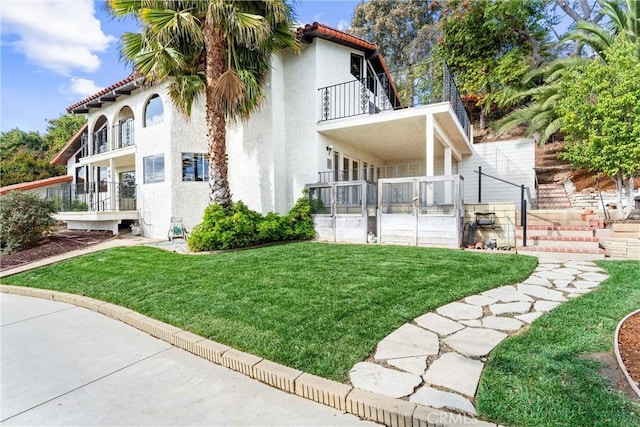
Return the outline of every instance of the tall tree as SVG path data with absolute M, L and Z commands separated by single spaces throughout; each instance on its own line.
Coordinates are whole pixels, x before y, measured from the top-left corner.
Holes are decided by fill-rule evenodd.
M 453 0 L 446 3 L 441 20 L 442 37 L 438 47 L 438 54 L 446 59 L 452 72 L 455 73 L 462 93 L 477 98 L 477 105 L 481 108 L 480 127 L 485 128 L 486 118 L 494 104 L 503 104 L 512 92 L 512 88 L 518 88 L 522 78 L 528 71 L 540 65 L 545 59 L 547 48 L 546 39 L 547 33 L 542 23 L 544 19 L 545 3 L 541 0 L 532 0 L 496 2 L 489 0 Z
M 138 19 L 142 27 L 140 33 L 125 33 L 122 39 L 122 54 L 146 80 L 153 83 L 169 79 L 168 93 L 176 107 L 186 116 L 190 115 L 192 106 L 197 98 L 204 95 L 208 144 L 210 201 L 226 207 L 231 197 L 228 179 L 228 162 L 226 152 L 226 120 L 246 118 L 256 109 L 263 97 L 263 88 L 269 68 L 271 54 L 285 48 L 298 48 L 292 28 L 292 10 L 284 0 L 246 1 L 238 0 L 109 0 L 108 4 L 113 16 L 132 15 Z
M 605 52 L 606 62 L 601 58 L 593 60 L 583 69 L 574 69 L 567 72 L 563 78 L 557 108 L 563 119 L 562 129 L 566 134 L 565 152 L 561 153 L 560 157 L 570 161 L 575 167 L 587 169 L 597 174 L 602 174 L 615 180 L 617 191 L 618 212 L 620 219 L 634 207 L 634 182 L 636 177 L 640 176 L 640 57 L 637 44 L 622 36 L 618 36 Z M 621 208 L 623 187 L 626 192 L 626 213 Z
M 439 16 L 439 7 L 428 1 L 420 0 L 370 0 L 361 2 L 356 6 L 351 24 L 351 32 L 358 36 L 375 42 L 378 46 L 385 59 L 392 69 L 397 69 L 409 67 L 419 63 L 429 56 L 437 40 L 438 33 L 436 23 Z
M 562 127 L 562 116 L 556 110 L 556 102 L 560 96 L 560 86 L 564 75 L 577 67 L 585 66 L 591 59 L 581 56 L 575 56 L 566 58 L 560 58 L 539 69 L 533 71 L 525 77 L 526 82 L 537 83 L 533 88 L 513 94 L 510 101 L 518 104 L 528 98 L 528 103 L 509 114 L 496 124 L 498 132 L 504 132 L 516 126 L 524 124 L 528 125 L 527 135 L 536 135 L 539 144 L 543 144 L 557 131 Z M 626 7 L 617 1 L 612 0 L 603 2 L 598 16 L 602 15 L 608 17 L 608 24 L 601 26 L 582 20 L 578 24 L 576 29 L 561 40 L 575 40 L 585 44 L 603 60 L 607 61 L 607 50 L 619 34 L 635 45 L 640 53 L 640 2 L 633 0 L 626 0 Z M 593 7 L 587 10 L 593 11 Z
M 76 115 L 66 114 L 54 119 L 49 119 L 46 132 L 43 138 L 43 142 L 47 150 L 52 154 L 57 154 L 64 146 L 84 125 L 88 119 L 83 115 Z
M 436 43 L 439 32 L 437 25 L 437 20 L 439 16 L 439 6 L 432 2 L 421 0 L 364 0 L 356 6 L 351 24 L 351 32 L 360 37 L 375 42 L 379 47 L 380 52 L 393 72 L 395 86 L 405 105 L 411 105 L 415 95 L 417 103 L 420 90 L 418 86 L 426 80 L 430 80 L 432 68 L 427 62 Z
M 63 115 L 58 118 L 48 120 L 47 132 L 42 136 L 37 132 L 28 132 L 17 129 L 0 133 L 0 185 L 4 186 L 58 176 L 66 173 L 66 167 L 50 164 L 50 160 L 57 154 L 62 147 L 86 122 L 86 118 L 82 116 Z

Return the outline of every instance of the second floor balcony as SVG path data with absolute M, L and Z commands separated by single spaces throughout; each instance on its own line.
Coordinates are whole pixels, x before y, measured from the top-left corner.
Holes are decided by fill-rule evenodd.
M 134 130 L 134 120 L 132 119 L 122 120 L 116 125 L 110 128 L 106 126 L 91 134 L 91 144 L 89 141 L 89 133 L 83 133 L 81 137 L 81 146 L 79 158 L 84 158 L 92 155 L 96 155 L 130 147 L 135 145 Z
M 321 115 L 320 122 L 356 116 L 373 114 L 444 102 L 449 102 L 461 127 L 470 140 L 471 130 L 471 124 L 455 83 L 444 61 L 430 61 L 414 67 L 372 75 L 363 78 L 325 87 L 318 89 Z

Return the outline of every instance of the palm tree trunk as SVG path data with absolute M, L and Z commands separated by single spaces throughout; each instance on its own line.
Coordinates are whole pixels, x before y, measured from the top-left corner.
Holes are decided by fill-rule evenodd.
M 225 62 L 224 39 L 221 31 L 212 24 L 208 17 L 204 23 L 203 28 L 205 44 L 206 100 L 206 115 L 208 147 L 209 173 L 209 184 L 210 188 L 209 201 L 225 207 L 229 204 L 231 197 L 228 181 L 228 160 L 226 152 L 226 122 L 225 115 L 220 104 L 216 101 L 214 88 L 219 78 L 225 70 Z

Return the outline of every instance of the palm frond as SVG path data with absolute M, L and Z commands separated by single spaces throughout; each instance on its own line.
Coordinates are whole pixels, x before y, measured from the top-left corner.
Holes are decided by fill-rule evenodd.
M 127 15 L 131 15 L 138 16 L 140 9 L 142 9 L 142 0 L 107 0 L 107 7 L 109 11 L 113 16 L 118 17 L 123 17 Z
M 218 79 L 213 87 L 214 95 L 214 102 L 217 108 L 220 108 L 228 116 L 238 116 L 241 110 L 241 106 L 245 103 L 247 95 L 246 89 L 244 83 L 240 78 L 234 69 L 230 68 L 225 71 Z
M 204 93 L 206 85 L 205 76 L 199 73 L 197 74 L 188 74 L 175 77 L 168 87 L 168 93 L 171 100 L 176 107 L 187 119 L 190 117 L 193 105 L 198 98 Z
M 550 121 L 538 137 L 538 144 L 544 144 L 549 140 L 553 134 L 557 133 L 562 127 L 563 123 L 563 117 L 557 117 Z

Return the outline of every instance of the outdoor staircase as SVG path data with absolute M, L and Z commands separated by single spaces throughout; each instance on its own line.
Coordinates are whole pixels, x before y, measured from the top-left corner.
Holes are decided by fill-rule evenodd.
M 529 210 L 527 217 L 527 246 L 523 246 L 523 229 L 520 223 L 517 227 L 517 249 L 520 253 L 557 260 L 596 260 L 605 259 L 605 250 L 600 248 L 599 238 L 595 236 L 595 230 L 586 223 L 582 211 L 567 209 L 545 210 Z
M 562 183 L 549 183 L 538 185 L 537 195 L 538 209 L 571 209 L 572 205 L 571 204 L 565 188 Z

